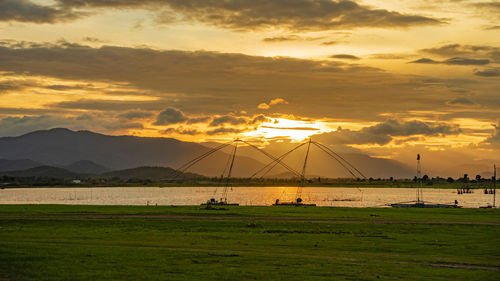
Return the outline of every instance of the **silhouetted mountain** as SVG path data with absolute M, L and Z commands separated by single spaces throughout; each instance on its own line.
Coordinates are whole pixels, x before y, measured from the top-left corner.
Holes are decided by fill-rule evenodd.
M 40 166 L 44 165 L 42 163 L 27 159 L 17 159 L 13 160 L 7 159 L 0 159 L 0 172 L 9 171 L 13 171 L 24 170 Z
M 15 177 L 41 177 L 62 178 L 66 179 L 70 178 L 74 178 L 80 176 L 76 173 L 74 173 L 65 169 L 56 167 L 48 166 L 41 166 L 37 167 L 18 171 L 14 171 L 0 172 L 1 175 L 5 175 Z
M 337 153 L 342 157 L 363 173 L 366 177 L 381 178 L 387 178 L 391 177 L 398 178 L 411 178 L 416 174 L 413 169 L 398 161 L 390 159 L 378 158 L 359 153 Z M 317 176 L 333 178 L 352 178 L 353 176 L 341 165 L 333 158 L 315 146 L 311 146 L 306 169 L 306 176 L 312 177 Z M 306 146 L 303 146 L 287 156 L 283 161 L 287 165 L 300 173 L 303 167 Z M 265 155 L 255 151 L 251 148 L 247 147 L 242 147 L 239 152 L 244 155 L 255 155 L 256 159 L 266 164 L 271 161 Z M 283 147 L 274 145 L 272 149 L 266 149 L 266 151 L 273 155 L 279 156 L 297 145 L 298 144 L 283 144 Z M 293 176 L 291 173 L 280 165 L 276 165 L 267 175 L 270 177 L 280 177 L 284 175 Z
M 185 142 L 170 138 L 152 138 L 129 136 L 111 136 L 99 134 L 88 131 L 73 131 L 61 128 L 37 131 L 17 137 L 0 137 L 0 158 L 15 159 L 29 159 L 43 163 L 47 165 L 63 167 L 84 159 L 114 170 L 127 169 L 144 166 L 163 166 L 176 168 L 209 150 L 210 149 L 197 143 Z M 227 147 L 225 151 L 216 152 L 192 167 L 187 171 L 210 176 L 219 176 L 225 169 L 232 147 Z M 247 176 L 263 165 L 260 161 L 247 157 L 237 157 L 233 172 L 233 176 Z
M 73 163 L 69 165 L 62 167 L 72 172 L 82 174 L 101 174 L 110 171 L 110 169 L 101 165 L 99 165 L 91 161 L 87 160 L 81 160 Z
M 105 173 L 99 176 L 109 178 L 117 177 L 121 179 L 144 179 L 159 180 L 167 178 L 171 178 L 175 170 L 171 168 L 167 167 L 139 167 L 137 168 L 129 169 L 113 171 Z M 181 173 L 175 178 L 182 179 L 190 179 L 203 178 L 204 176 L 198 174 L 190 173 Z

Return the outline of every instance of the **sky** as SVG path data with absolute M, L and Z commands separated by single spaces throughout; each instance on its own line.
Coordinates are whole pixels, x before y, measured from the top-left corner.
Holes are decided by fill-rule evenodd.
M 443 163 L 484 164 L 500 163 L 500 1 L 436 0 L 365 0 L 361 1 L 303 0 L 0 0 L 0 136 L 15 136 L 36 130 L 64 127 L 76 130 L 89 130 L 105 134 L 176 138 L 184 141 L 207 142 L 244 138 L 266 145 L 279 142 L 299 142 L 310 137 L 340 151 L 358 152 L 413 163 L 416 152 L 433 157 L 428 166 L 441 167 Z

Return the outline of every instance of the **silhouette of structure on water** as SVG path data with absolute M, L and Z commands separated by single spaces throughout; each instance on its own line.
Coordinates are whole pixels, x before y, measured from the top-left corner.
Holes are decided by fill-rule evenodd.
M 299 181 L 295 196 L 294 202 L 281 202 L 278 198 L 273 205 L 315 206 L 317 204 L 307 204 L 303 202 L 302 195 L 302 190 L 306 181 L 306 172 L 311 145 L 312 144 L 317 147 L 335 160 L 351 174 L 354 178 L 358 177 L 367 178 L 359 170 L 341 156 L 326 146 L 318 142 L 313 141 L 310 139 L 306 142 L 300 144 L 278 157 L 274 156 L 254 145 L 246 141 L 238 139 L 219 145 L 191 160 L 186 163 L 173 172 L 169 177 L 173 180 L 199 162 L 216 152 L 232 144 L 235 146 L 229 157 L 228 161 L 220 179 L 219 183 L 225 182 L 220 199 L 212 198 L 201 205 L 239 205 L 236 203 L 228 203 L 227 197 L 229 189 L 232 189 L 231 178 L 237 152 L 238 144 L 245 144 L 262 153 L 272 161 L 260 169 L 250 176 L 251 179 L 262 172 L 261 178 L 268 174 L 275 166 L 280 165 L 286 169 L 299 179 Z M 301 173 L 298 172 L 282 161 L 290 154 L 306 144 L 307 149 Z M 216 188 L 214 195 L 218 192 Z M 227 169 L 227 176 L 224 175 Z
M 417 166 L 416 179 L 417 183 L 416 192 L 416 201 L 406 202 L 402 202 L 398 203 L 390 204 L 391 207 L 400 208 L 415 208 L 413 207 L 420 208 L 460 208 L 456 199 L 453 204 L 427 204 L 423 199 L 423 189 L 422 184 L 423 180 L 421 176 L 421 167 L 420 158 L 421 160 L 420 154 L 417 154 Z
M 480 208 L 495 208 L 496 206 L 496 166 L 494 163 L 494 172 L 492 178 L 492 182 L 489 189 L 487 188 L 484 189 L 484 194 L 493 194 L 492 205 L 484 206 Z

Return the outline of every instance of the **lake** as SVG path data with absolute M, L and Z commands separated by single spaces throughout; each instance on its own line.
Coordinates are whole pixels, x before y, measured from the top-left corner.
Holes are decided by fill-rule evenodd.
M 94 187 L 89 188 L 9 188 L 0 190 L 0 204 L 77 204 L 100 205 L 197 205 L 213 197 L 219 200 L 223 188 L 208 187 Z M 381 188 L 303 187 L 302 198 L 305 203 L 314 203 L 321 206 L 356 207 L 384 207 L 391 203 L 406 202 L 415 200 L 415 188 Z M 228 202 L 243 205 L 272 205 L 278 197 L 281 202 L 294 200 L 297 187 L 233 187 L 228 193 Z M 471 194 L 457 194 L 456 189 L 439 189 L 427 188 L 422 192 L 425 202 L 433 203 L 450 204 L 457 200 L 460 206 L 467 208 L 475 208 L 492 204 L 493 194 L 484 194 L 482 190 L 476 190 Z

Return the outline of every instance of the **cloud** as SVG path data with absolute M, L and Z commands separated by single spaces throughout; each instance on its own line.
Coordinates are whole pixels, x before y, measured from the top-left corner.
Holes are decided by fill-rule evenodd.
M 137 111 L 129 111 L 118 115 L 118 117 L 131 120 L 138 119 L 142 119 L 147 118 L 152 116 L 153 114 L 149 112 Z
M 220 127 L 222 128 L 213 129 L 215 130 L 211 130 L 204 132 L 208 135 L 217 135 L 221 134 L 236 133 L 240 133 L 244 131 L 242 129 L 230 128 Z
M 46 23 L 52 23 L 64 21 L 73 20 L 81 16 L 83 13 L 73 12 L 70 9 L 60 8 L 53 6 L 40 5 L 28 0 L 0 0 L 0 21 L 14 21 L 23 22 Z
M 217 1 L 195 0 L 90 0 L 56 0 L 57 5 L 53 6 L 35 4 L 26 0 L 2 0 L 4 13 L 3 20 L 11 20 L 52 23 L 82 16 L 80 10 L 103 9 L 144 9 L 157 12 L 157 21 L 169 24 L 176 21 L 191 22 L 195 21 L 223 28 L 238 30 L 273 29 L 278 28 L 299 31 L 316 31 L 364 27 L 374 27 L 391 28 L 443 24 L 442 20 L 419 15 L 406 14 L 360 5 L 350 0 L 335 1 L 327 0 L 295 0 L 291 1 L 267 0 L 235 0 Z
M 388 120 L 384 122 L 373 126 L 361 129 L 364 132 L 375 134 L 384 134 L 392 136 L 400 136 L 423 135 L 441 135 L 456 134 L 460 133 L 460 129 L 458 126 L 445 124 L 446 123 L 436 123 L 424 122 L 416 120 L 412 121 L 402 122 L 395 120 Z
M 127 131 L 130 129 L 142 129 L 143 127 L 141 123 L 133 122 L 125 122 L 119 119 L 107 118 L 103 116 L 97 116 L 90 114 L 85 114 L 77 116 L 69 117 L 54 115 L 22 116 L 24 117 L 11 116 L 0 119 L 0 137 L 7 136 L 16 136 L 38 130 L 43 130 L 60 127 L 70 128 L 74 130 L 89 130 L 106 133 L 121 131 Z
M 256 107 L 259 109 L 268 109 L 271 107 L 267 104 L 265 103 L 261 103 Z
M 329 46 L 333 45 L 336 45 L 340 43 L 339 41 L 324 41 L 326 42 L 322 42 L 321 45 Z
M 420 59 L 413 61 L 409 62 L 411 63 L 415 63 L 430 64 L 434 64 L 441 63 L 432 59 L 426 58 L 420 58 Z
M 169 128 L 167 129 L 162 133 L 167 134 L 172 134 L 189 135 L 198 135 L 203 133 L 195 129 L 185 129 L 184 127 L 180 127 L 178 128 Z
M 159 110 L 163 108 L 163 104 L 156 101 L 131 101 L 109 100 L 101 100 L 79 99 L 81 100 L 70 101 L 48 104 L 48 107 L 54 108 L 65 109 L 81 109 L 86 110 L 109 111 L 118 111 L 138 109 L 139 108 L 144 109 L 155 110 Z
M 270 100 L 271 101 L 267 104 L 268 103 L 260 103 L 257 107 L 257 108 L 262 109 L 270 109 L 272 105 L 285 104 L 289 104 L 287 103 L 289 102 L 282 98 L 277 98 Z
M 494 126 L 494 130 L 493 134 L 484 141 L 481 143 L 489 146 L 500 147 L 500 123 L 496 124 L 492 124 L 493 128 Z
M 406 117 L 417 111 L 438 111 L 458 117 L 462 116 L 484 118 L 493 118 L 500 109 L 495 89 L 499 89 L 496 79 L 482 79 L 480 86 L 471 79 L 438 79 L 427 77 L 398 75 L 359 65 L 354 66 L 338 60 L 321 60 L 255 56 L 202 51 L 156 50 L 145 48 L 118 47 L 114 46 L 92 47 L 61 42 L 56 44 L 16 42 L 0 43 L 0 72 L 12 73 L 3 80 L 11 81 L 12 75 L 56 80 L 52 85 L 80 85 L 81 92 L 101 93 L 100 99 L 78 99 L 47 105 L 45 110 L 79 110 L 111 112 L 115 115 L 129 111 L 158 112 L 169 107 L 180 109 L 189 117 L 219 116 L 245 110 L 250 117 L 261 112 L 256 106 L 264 101 L 276 113 L 310 117 L 360 121 L 381 121 L 388 112 Z M 457 88 L 474 92 L 475 102 L 484 108 L 477 107 L 469 112 L 451 112 L 447 102 L 455 97 Z M 100 83 L 109 88 L 124 88 L 143 96 L 149 96 L 148 100 L 116 100 L 114 94 L 96 88 Z M 270 99 L 276 97 L 292 102 L 286 106 L 270 105 Z M 11 112 L 15 109 L 2 108 L 2 112 Z M 26 104 L 23 110 L 33 112 Z M 34 88 L 29 91 L 34 93 L 38 90 Z M 87 86 L 89 82 L 95 86 Z
M 188 120 L 188 119 L 184 114 L 183 112 L 177 109 L 173 108 L 168 108 L 161 112 L 160 112 L 154 125 L 167 125 L 179 123 L 182 123 Z
M 479 57 L 483 58 L 483 60 L 487 59 L 494 62 L 500 62 L 500 47 L 491 46 L 487 45 L 465 45 L 454 43 L 456 44 L 449 44 L 433 48 L 428 48 L 419 50 L 419 53 L 429 54 L 441 57 L 452 57 L 456 58 L 461 59 L 465 57 Z M 451 63 L 455 62 L 452 59 Z
M 486 59 L 479 59 L 467 58 L 459 57 L 455 57 L 442 61 L 436 61 L 432 59 L 427 58 L 423 58 L 413 61 L 409 62 L 411 63 L 430 64 L 438 64 L 459 65 L 485 65 L 490 63 L 490 61 Z
M 282 98 L 274 98 L 276 99 L 272 99 L 269 103 L 269 105 L 285 104 L 288 104 L 288 101 L 287 101 Z
M 211 118 L 207 116 L 202 116 L 204 117 L 199 117 L 189 118 L 187 122 L 187 124 L 191 124 L 204 123 L 210 120 Z
M 313 131 L 318 131 L 321 129 L 310 127 L 279 127 L 265 126 L 261 126 L 261 128 L 265 128 L 281 130 L 296 130 Z
M 314 41 L 323 39 L 325 37 L 307 37 L 295 35 L 284 35 L 286 36 L 267 37 L 262 40 L 263 42 L 270 43 L 277 43 L 291 41 Z
M 225 124 L 238 125 L 246 124 L 248 120 L 242 117 L 237 117 L 229 115 L 225 115 L 225 116 L 214 117 L 209 125 L 211 127 L 213 127 Z
M 461 97 L 463 98 L 456 98 L 449 101 L 447 103 L 451 105 L 455 105 L 468 106 L 476 104 L 471 100 L 466 98 Z
M 494 25 L 492 26 L 487 26 L 482 29 L 486 30 L 496 30 L 500 29 L 500 25 Z
M 359 60 L 360 58 L 356 56 L 347 54 L 338 54 L 334 55 L 331 55 L 330 58 L 339 59 L 344 59 L 355 60 Z
M 481 70 L 483 71 L 478 71 L 474 72 L 475 75 L 485 77 L 496 77 L 500 76 L 500 68 L 488 68 L 490 69 Z
M 446 64 L 459 65 L 485 65 L 490 63 L 490 61 L 486 59 L 475 59 L 471 58 L 453 57 L 455 58 L 451 58 L 444 61 L 442 63 Z
M 314 140 L 327 144 L 332 144 L 336 145 L 345 144 L 375 144 L 384 145 L 388 143 L 392 140 L 392 137 L 385 135 L 375 135 L 360 131 L 354 131 L 347 129 L 343 129 L 340 127 L 335 131 L 326 133 L 318 135 L 313 137 Z
M 99 39 L 99 38 L 87 36 L 82 38 L 82 41 L 86 42 L 95 43 L 106 43 L 107 41 Z
M 0 136 L 16 136 L 24 134 L 32 131 L 44 129 L 48 129 L 59 126 L 66 125 L 55 118 L 51 116 L 24 116 L 22 117 L 7 117 L 0 120 Z
M 372 144 L 385 145 L 392 141 L 393 137 L 405 137 L 417 135 L 433 136 L 444 135 L 455 135 L 460 133 L 461 129 L 456 125 L 451 125 L 443 123 L 438 123 L 424 122 L 416 120 L 403 122 L 396 120 L 391 119 L 373 126 L 365 127 L 358 131 L 343 129 L 340 127 L 335 131 L 322 134 L 315 136 L 314 139 L 329 144 Z

